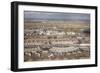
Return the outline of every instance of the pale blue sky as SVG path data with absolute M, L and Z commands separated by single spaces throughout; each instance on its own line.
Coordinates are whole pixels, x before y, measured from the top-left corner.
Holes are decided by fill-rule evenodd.
M 24 17 L 25 21 L 29 21 L 40 20 L 58 20 L 71 21 L 77 21 L 90 22 L 90 14 L 76 13 L 67 13 L 53 12 L 44 12 L 30 11 L 24 11 Z

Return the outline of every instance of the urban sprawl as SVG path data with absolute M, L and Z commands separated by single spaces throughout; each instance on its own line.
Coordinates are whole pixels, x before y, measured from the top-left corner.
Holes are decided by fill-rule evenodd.
M 90 58 L 90 25 L 83 22 L 79 22 L 57 21 L 34 21 L 32 22 L 24 22 L 24 60 L 25 62 L 36 61 L 44 61 L 48 60 L 46 61 L 53 60 L 69 60 L 82 59 L 86 59 Z

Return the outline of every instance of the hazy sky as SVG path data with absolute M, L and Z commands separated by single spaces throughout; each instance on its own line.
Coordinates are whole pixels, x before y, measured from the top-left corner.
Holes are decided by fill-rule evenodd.
M 31 11 L 24 11 L 24 17 L 25 21 L 29 21 L 38 20 L 59 20 L 72 21 L 79 21 L 90 22 L 90 14 L 76 13 L 68 13 L 54 12 L 45 12 Z

